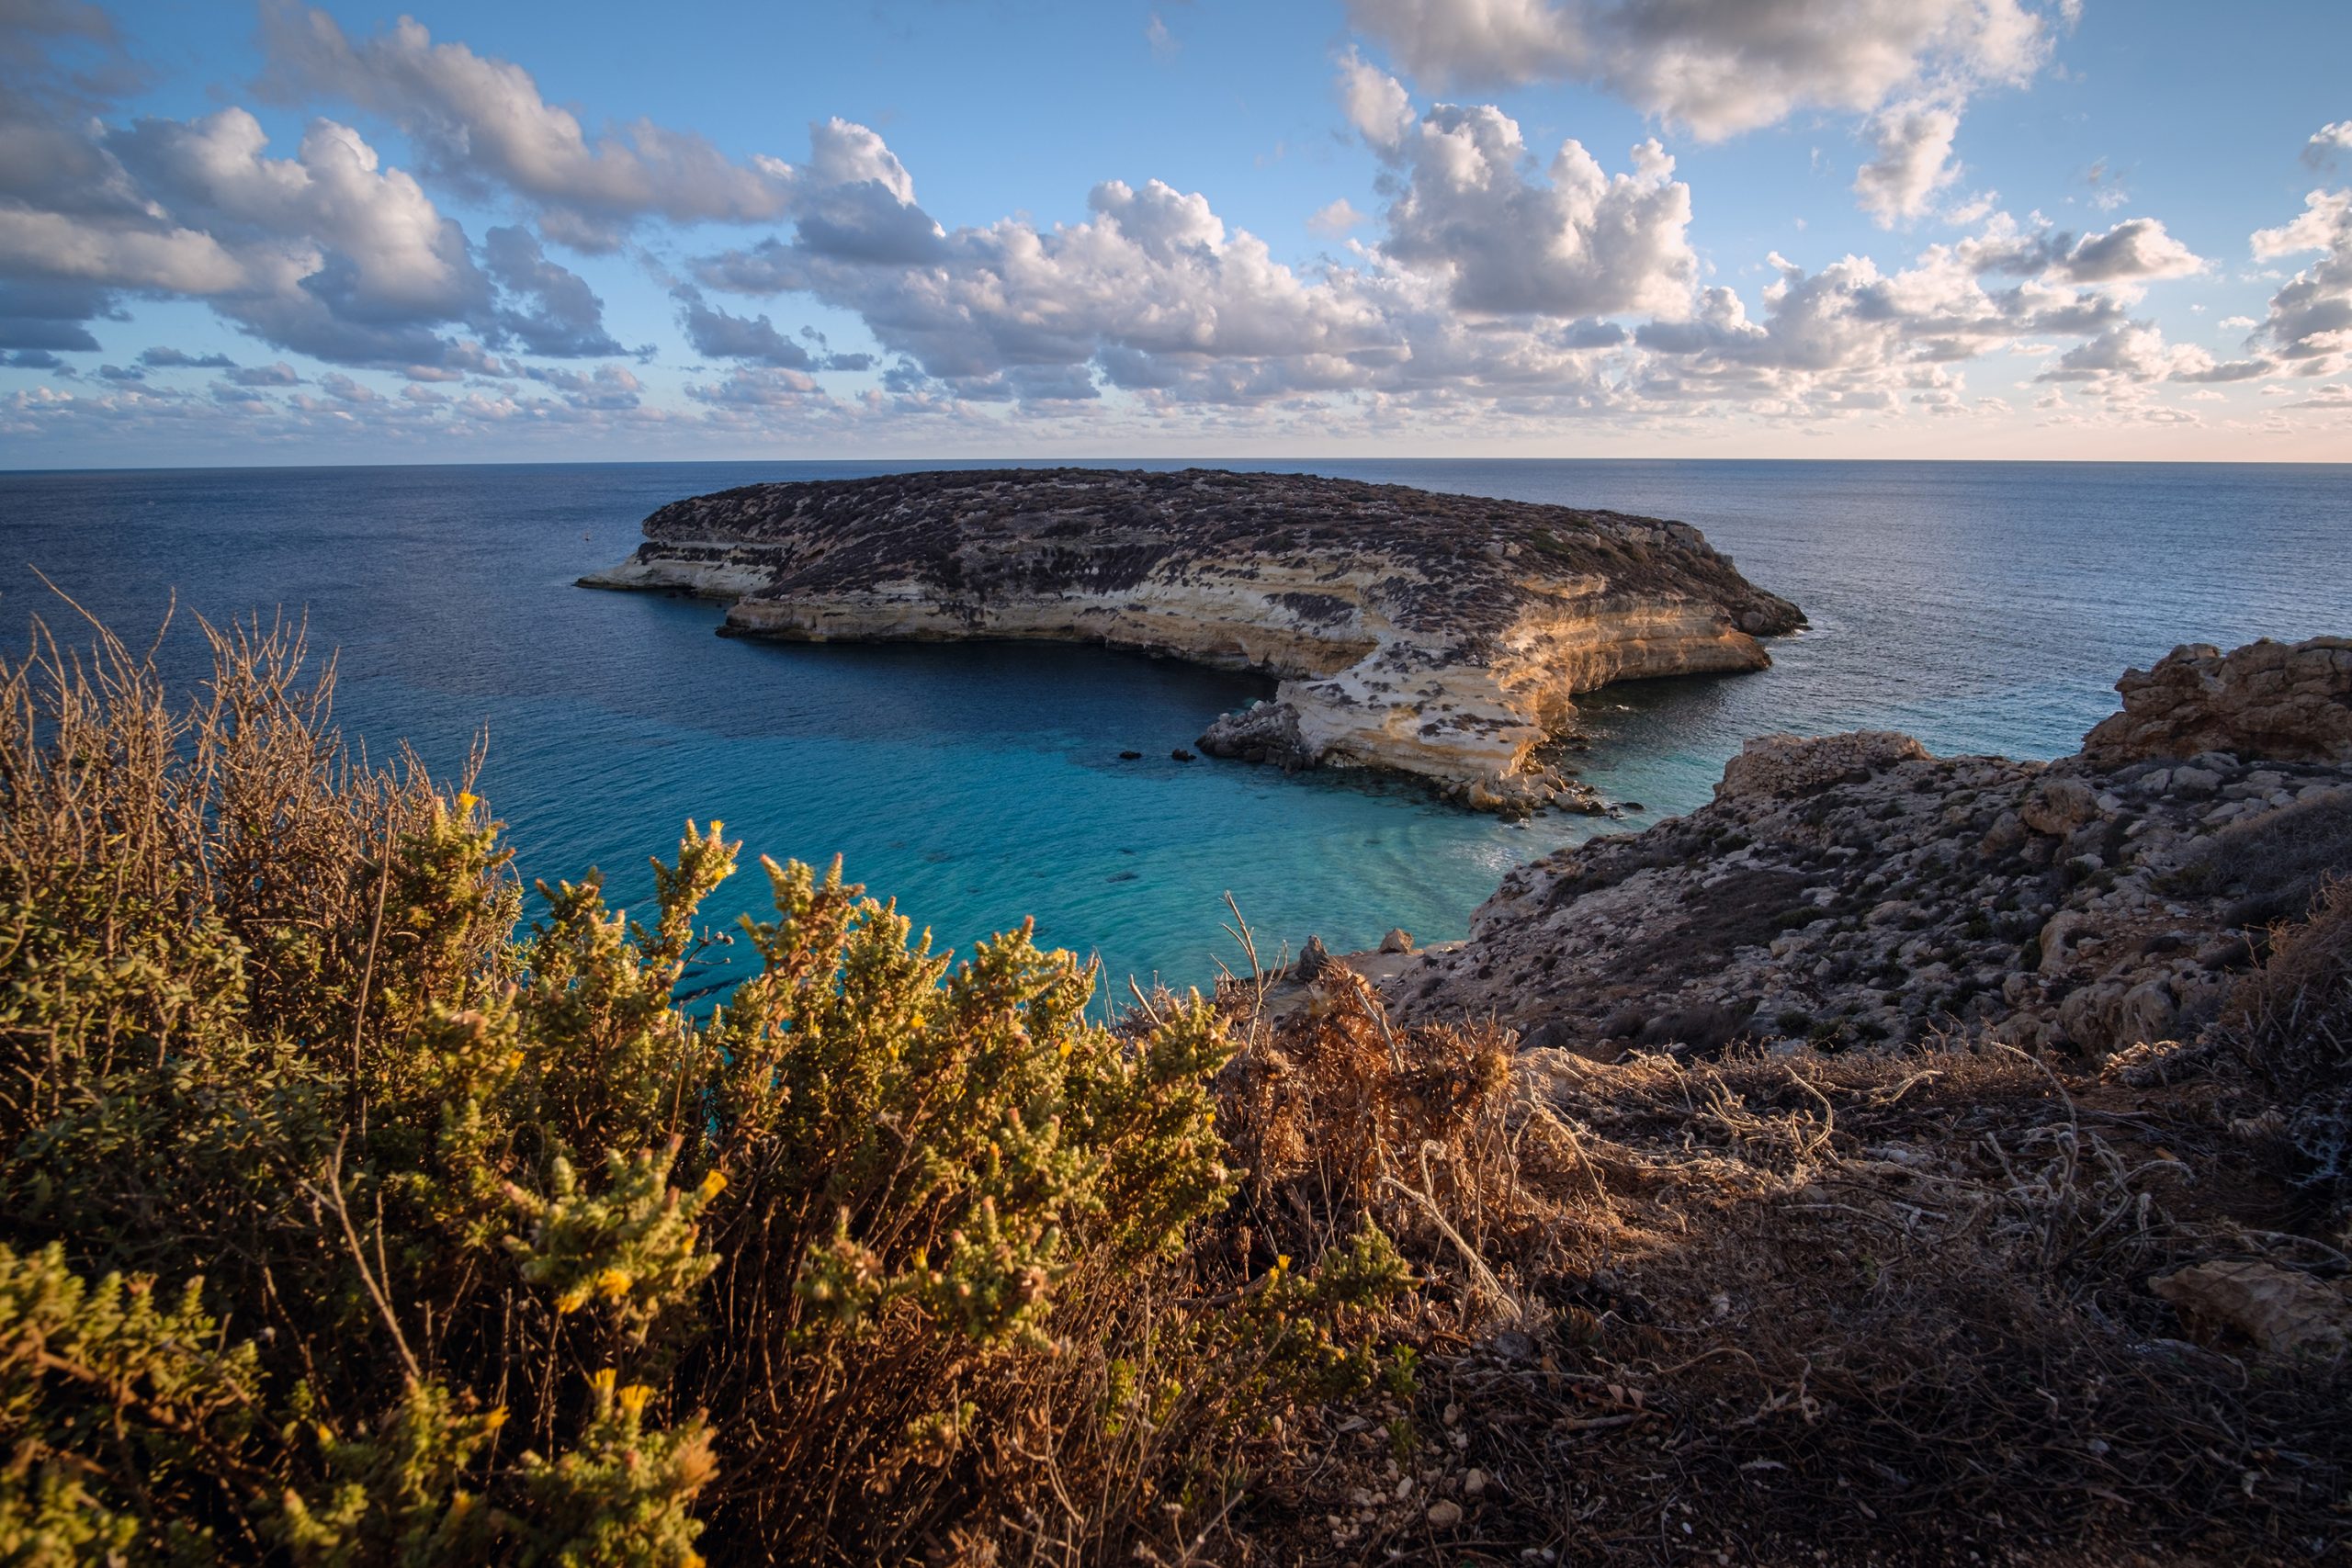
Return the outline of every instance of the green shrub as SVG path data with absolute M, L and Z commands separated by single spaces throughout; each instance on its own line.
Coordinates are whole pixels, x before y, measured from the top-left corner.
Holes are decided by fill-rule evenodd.
M 153 666 L 108 637 L 83 662 L 41 639 L 0 685 L 0 1556 L 62 1562 L 103 1554 L 351 1564 L 489 1562 L 679 1563 L 778 1556 L 899 1559 L 1022 1520 L 1031 1551 L 1108 1556 L 1197 1529 L 1230 1507 L 1243 1441 L 1274 1410 L 1372 1388 L 1382 1371 L 1378 1314 L 1413 1278 L 1363 1204 L 1317 1234 L 1315 1267 L 1242 1273 L 1193 1243 L 1236 1190 L 1211 1081 L 1235 1051 L 1230 1018 L 1194 995 L 1112 1027 L 1088 1018 L 1094 970 L 1014 931 L 953 964 L 840 874 L 763 862 L 775 915 L 741 927 L 758 969 L 706 1018 L 673 1000 L 703 942 L 696 909 L 735 870 L 738 846 L 691 823 L 643 924 L 607 908 L 598 877 L 547 887 L 528 925 L 498 828 L 469 789 L 436 787 L 408 757 L 374 769 L 346 754 L 329 729 L 331 682 L 304 682 L 299 637 L 257 627 L 212 632 L 214 680 L 192 708 L 170 707 Z

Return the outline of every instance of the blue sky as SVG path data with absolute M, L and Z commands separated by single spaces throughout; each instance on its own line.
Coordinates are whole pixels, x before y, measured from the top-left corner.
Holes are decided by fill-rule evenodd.
M 0 1 L 0 466 L 718 457 L 1342 453 L 2352 460 L 2352 6 L 2137 0 L 849 0 L 831 5 L 260 6 Z

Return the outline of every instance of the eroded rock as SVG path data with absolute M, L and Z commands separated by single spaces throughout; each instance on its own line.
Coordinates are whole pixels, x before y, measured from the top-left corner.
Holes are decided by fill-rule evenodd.
M 1761 669 L 1770 661 L 1758 639 L 1803 626 L 1797 607 L 1752 585 L 1694 529 L 1679 523 L 1303 476 L 1060 468 L 920 473 L 856 480 L 752 486 L 674 502 L 645 520 L 646 542 L 628 562 L 582 581 L 589 586 L 685 592 L 730 601 L 726 633 L 795 640 L 1044 639 L 1103 643 L 1277 676 L 1274 700 L 1216 721 L 1198 742 L 1204 752 L 1286 766 L 1362 766 L 1416 775 L 1482 810 L 1601 809 L 1598 797 L 1538 755 L 1574 726 L 1575 696 L 1617 680 Z
M 2086 736 L 2083 755 L 2097 766 L 2111 768 L 2147 759 L 2193 758 L 2210 751 L 2280 761 L 2352 761 L 2352 637 L 2321 637 L 2290 645 L 2264 639 L 2224 654 L 2211 645 L 2182 645 L 2148 671 L 2131 670 L 2117 683 L 2123 708 Z

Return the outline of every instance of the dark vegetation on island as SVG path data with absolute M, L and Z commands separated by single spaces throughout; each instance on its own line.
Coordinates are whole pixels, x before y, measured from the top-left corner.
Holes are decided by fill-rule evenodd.
M 727 934 L 762 964 L 712 1012 L 681 1009 L 680 976 L 711 933 L 695 913 L 739 860 L 718 825 L 689 829 L 635 920 L 605 905 L 597 878 L 548 889 L 529 920 L 496 823 L 466 786 L 346 752 L 296 637 L 261 627 L 214 632 L 212 680 L 185 700 L 110 636 L 69 653 L 43 634 L 0 674 L 0 1551 L 7 1562 L 2324 1562 L 2350 1539 L 2345 1337 L 2308 1293 L 2253 1330 L 2193 1280 L 2344 1292 L 2348 1188 L 2340 1160 L 2352 1022 L 2352 891 L 2326 877 L 2249 937 L 2258 949 L 2199 1047 L 2028 1055 L 1979 1035 L 1788 1052 L 1645 1050 L 1614 1063 L 1527 1052 L 1496 1025 L 1399 1022 L 1343 964 L 1276 977 L 1238 920 L 1237 976 L 1210 998 L 1141 993 L 1107 1026 L 1086 1009 L 1099 976 L 1014 931 L 951 964 L 837 874 L 764 863 L 775 912 Z

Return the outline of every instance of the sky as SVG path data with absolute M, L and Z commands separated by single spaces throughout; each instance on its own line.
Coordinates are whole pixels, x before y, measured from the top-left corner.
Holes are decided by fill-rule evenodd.
M 0 0 L 0 468 L 446 461 L 1264 455 L 2352 461 L 2352 6 L 2337 0 L 909 0 L 424 3 L 402 14 L 356 3 Z

